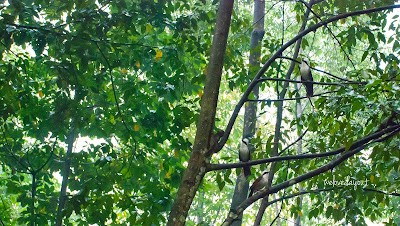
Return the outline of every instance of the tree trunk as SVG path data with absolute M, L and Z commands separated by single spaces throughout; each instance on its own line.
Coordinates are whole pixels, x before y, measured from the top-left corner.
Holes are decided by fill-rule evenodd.
M 68 144 L 66 156 L 65 160 L 63 176 L 60 195 L 59 199 L 59 203 L 57 213 L 56 226 L 61 226 L 62 224 L 63 215 L 62 211 L 64 208 L 67 198 L 67 191 L 66 193 L 67 188 L 70 169 L 71 161 L 71 156 L 75 139 L 75 130 L 72 124 L 67 139 Z
M 221 0 L 218 11 L 216 24 L 207 73 L 204 90 L 201 102 L 201 107 L 199 119 L 197 123 L 197 129 L 192 151 L 188 166 L 185 172 L 170 213 L 167 225 L 174 226 L 184 225 L 191 204 L 201 182 L 206 172 L 206 155 L 214 127 L 215 116 L 219 92 L 223 64 L 230 24 L 234 0 Z
M 32 171 L 32 180 L 31 193 L 32 198 L 31 207 L 31 220 L 30 224 L 31 226 L 35 226 L 36 224 L 35 206 L 36 194 L 36 186 L 37 188 L 36 181 L 36 172 L 34 171 Z
M 250 47 L 250 55 L 249 60 L 250 66 L 249 75 L 249 81 L 259 71 L 260 67 L 260 63 L 259 59 L 261 55 L 261 42 L 264 35 L 264 23 L 265 5 L 265 1 L 259 0 L 254 0 L 253 30 L 252 33 Z M 255 132 L 256 128 L 257 114 L 257 102 L 250 102 L 245 105 L 244 124 L 242 137 L 254 137 Z M 249 182 L 242 172 L 237 178 L 235 189 L 231 205 L 231 209 L 234 209 L 247 198 L 249 187 Z M 258 100 L 259 92 L 259 87 L 260 86 L 256 85 L 253 90 L 254 98 Z M 233 226 L 240 225 L 242 224 L 242 218 L 243 214 L 241 214 L 238 220 L 232 223 Z M 253 147 L 249 146 L 251 152 L 253 152 Z
M 275 126 L 274 145 L 272 151 L 271 156 L 277 156 L 281 134 L 280 132 L 282 120 L 283 106 L 284 102 L 282 101 L 278 103 L 277 112 L 277 118 Z M 260 225 L 263 215 L 267 206 L 268 200 L 268 196 L 262 199 L 262 203 L 257 214 L 256 219 L 254 225 Z M 271 186 L 273 178 L 275 171 L 275 167 L 276 163 L 274 161 L 271 165 L 269 172 L 268 187 Z M 284 99 L 289 83 L 285 81 L 282 91 L 278 94 L 278 99 Z M 296 59 L 298 56 L 302 38 L 296 42 L 295 51 L 294 49 L 293 59 Z M 290 78 L 295 66 L 295 62 L 292 61 L 288 70 L 286 74 L 285 79 L 290 79 Z M 300 34 L 303 30 L 304 31 L 310 12 L 308 8 L 304 15 L 305 21 L 299 31 Z M 314 0 L 310 0 L 309 4 L 311 8 Z

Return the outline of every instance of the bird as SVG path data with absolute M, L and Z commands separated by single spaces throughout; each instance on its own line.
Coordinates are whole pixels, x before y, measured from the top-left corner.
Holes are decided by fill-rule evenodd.
M 314 108 L 314 106 L 312 102 L 310 97 L 314 96 L 313 95 L 313 78 L 309 64 L 309 62 L 308 58 L 304 58 L 299 66 L 300 68 L 301 81 L 306 82 L 308 83 L 303 83 L 304 86 L 306 90 L 306 95 L 308 98 L 313 108 Z
M 250 188 L 250 192 L 248 197 L 251 197 L 254 193 L 259 191 L 263 188 L 268 184 L 268 175 L 269 171 L 264 171 L 261 176 L 257 178 L 251 186 Z
M 239 153 L 239 159 L 241 162 L 245 162 L 250 161 L 251 157 L 250 151 L 248 147 L 249 141 L 249 139 L 248 138 L 244 138 L 243 140 L 242 138 L 242 142 L 240 146 Z M 247 177 L 252 174 L 251 173 L 250 166 L 245 166 L 243 167 L 244 175 Z
M 299 66 L 300 68 L 301 81 L 309 82 L 311 83 L 303 83 L 304 87 L 305 85 L 306 93 L 307 97 L 312 97 L 313 95 L 313 83 L 310 82 L 313 82 L 313 78 L 309 65 L 309 60 L 306 58 L 304 58 Z

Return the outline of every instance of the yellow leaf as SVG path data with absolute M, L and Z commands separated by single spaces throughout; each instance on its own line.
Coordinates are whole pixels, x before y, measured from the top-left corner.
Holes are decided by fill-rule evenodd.
M 204 69 L 204 75 L 207 75 L 207 72 L 208 68 L 206 66 Z
M 140 62 L 138 61 L 137 60 L 136 65 L 139 69 L 140 65 Z
M 43 96 L 45 95 L 41 92 L 43 91 L 39 91 L 38 93 L 41 99 Z
M 149 34 L 151 31 L 151 26 L 150 25 L 146 25 L 146 30 Z
M 374 181 L 374 175 L 371 175 L 370 178 L 371 183 L 375 182 Z
M 201 99 L 203 94 L 203 93 L 204 92 L 200 91 L 199 90 L 198 95 Z
M 260 129 L 257 133 L 257 137 L 260 137 L 261 135 L 261 131 Z
M 338 209 L 339 208 L 339 204 L 337 204 L 333 206 L 334 209 Z
M 230 53 L 231 52 L 228 48 L 227 51 L 227 53 Z
M 162 51 L 157 51 L 156 54 L 156 58 L 161 58 L 163 54 Z
M 178 150 L 174 150 L 174 157 L 177 158 L 179 157 L 179 151 Z
M 135 124 L 134 129 L 135 131 L 139 131 L 140 127 L 139 125 Z
M 114 126 L 116 123 L 116 121 L 114 117 L 112 116 L 110 117 L 110 121 Z
M 165 177 L 168 178 L 172 177 L 171 176 L 171 173 L 169 172 L 167 172 Z
M 160 170 L 164 169 L 163 168 L 163 162 L 161 162 L 160 165 Z
M 19 108 L 21 108 L 21 104 L 19 100 L 18 103 Z
M 297 212 L 300 217 L 302 217 L 303 216 L 301 211 L 299 209 Z
M 123 68 L 121 71 L 121 73 L 126 74 L 127 73 L 127 69 Z

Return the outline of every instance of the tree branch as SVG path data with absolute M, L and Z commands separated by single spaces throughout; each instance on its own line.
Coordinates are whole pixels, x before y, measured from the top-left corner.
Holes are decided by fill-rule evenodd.
M 368 191 L 380 193 L 387 195 L 393 196 L 397 196 L 400 197 L 400 193 L 396 193 L 394 192 L 390 193 L 383 191 L 378 190 L 370 188 L 363 188 L 363 190 Z

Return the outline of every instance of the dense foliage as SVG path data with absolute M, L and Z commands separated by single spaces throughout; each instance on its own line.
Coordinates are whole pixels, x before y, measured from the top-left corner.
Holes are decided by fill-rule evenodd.
M 120 225 L 159 225 L 165 223 L 190 155 L 205 80 L 218 1 L 123 1 L 70 1 L 10 0 L 0 5 L 0 124 L 0 220 L 6 225 L 55 225 L 59 204 L 62 177 L 69 171 L 67 201 L 62 213 L 65 225 L 111 224 Z M 309 57 L 312 65 L 346 81 L 313 70 L 314 80 L 332 85 L 315 85 L 314 109 L 304 101 L 305 113 L 297 120 L 295 116 L 295 101 L 285 101 L 280 151 L 307 129 L 303 142 L 304 153 L 317 153 L 334 150 L 343 146 L 349 149 L 354 142 L 376 130 L 381 122 L 395 111 L 400 111 L 399 61 L 400 39 L 397 17 L 386 11 L 339 20 L 303 37 L 301 57 Z M 322 218 L 327 226 L 340 221 L 364 225 L 364 219 L 399 223 L 399 198 L 388 194 L 400 192 L 400 145 L 398 136 L 370 146 L 353 158 L 337 166 L 334 170 L 301 183 L 305 190 L 327 189 L 325 181 L 339 180 L 368 181 L 367 186 L 337 188 L 329 191 L 310 193 L 301 208 L 299 197 L 282 201 L 284 217 L 308 216 L 302 220 L 310 224 Z M 237 101 L 254 75 L 248 73 L 249 44 L 252 25 L 252 2 L 242 0 L 235 5 L 224 63 L 224 74 L 215 127 L 224 128 Z M 233 179 L 240 170 L 225 170 L 207 174 L 189 213 L 188 223 L 221 223 L 229 211 L 228 200 L 234 188 Z M 263 41 L 261 63 L 265 61 L 298 32 L 306 7 L 300 2 L 275 2 L 266 4 L 266 31 Z M 260 104 L 258 134 L 252 141 L 256 149 L 252 159 L 268 158 L 273 144 L 273 127 L 276 90 L 283 90 L 283 82 L 267 81 L 261 84 L 261 97 L 266 99 Z M 308 26 L 340 13 L 393 4 L 393 1 L 370 2 L 338 1 L 328 0 L 316 4 Z M 279 162 L 274 183 L 278 183 L 326 164 L 333 157 Z M 237 162 L 237 149 L 242 123 L 238 121 L 224 149 L 212 158 L 212 162 Z M 278 59 L 265 74 L 263 78 L 283 78 L 291 62 L 286 59 Z M 298 98 L 302 95 L 290 84 L 286 98 Z M 299 191 L 298 185 L 277 194 L 282 196 Z M 253 175 L 258 176 L 267 165 L 252 167 Z M 296 154 L 297 146 L 293 145 L 284 154 Z M 293 49 L 289 49 L 282 54 L 290 57 Z M 71 154 L 67 154 L 72 140 L 74 147 Z M 299 73 L 296 66 L 292 79 Z M 249 213 L 244 219 L 253 219 Z

